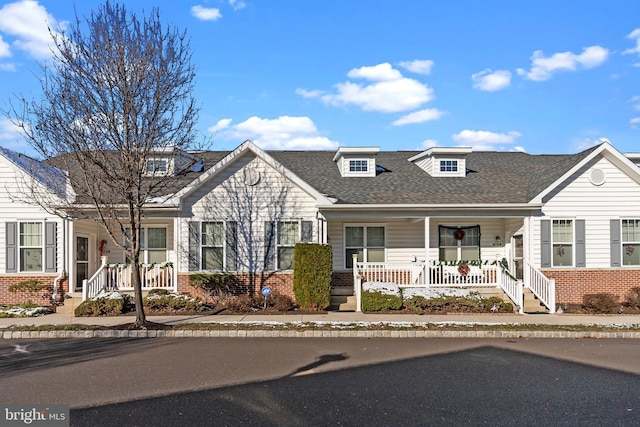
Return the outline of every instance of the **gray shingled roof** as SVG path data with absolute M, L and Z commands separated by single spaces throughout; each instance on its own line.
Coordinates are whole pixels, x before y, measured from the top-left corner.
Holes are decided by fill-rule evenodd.
M 517 152 L 472 152 L 466 156 L 467 175 L 463 177 L 433 177 L 407 159 L 420 153 L 419 151 L 380 151 L 376 157 L 377 165 L 387 170 L 374 177 L 342 177 L 334 160 L 335 151 L 266 151 L 275 159 L 320 193 L 337 198 L 337 204 L 491 204 L 527 203 L 598 147 L 594 147 L 574 155 L 533 155 Z M 188 172 L 178 176 L 162 189 L 164 195 L 174 194 L 195 180 L 202 172 Z M 209 169 L 231 152 L 229 151 L 208 151 L 194 154 L 204 160 L 204 171 Z

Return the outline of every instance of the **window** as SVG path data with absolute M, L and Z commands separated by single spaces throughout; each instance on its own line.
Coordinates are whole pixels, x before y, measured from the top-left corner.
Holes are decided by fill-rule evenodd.
M 349 160 L 349 172 L 368 172 L 368 160 L 364 159 L 365 160 Z
M 480 226 L 457 227 L 441 226 L 439 228 L 439 256 L 441 261 L 471 261 L 480 259 Z
M 625 220 L 622 220 L 622 255 L 623 265 L 640 265 L 640 219 L 629 219 Z
M 146 227 L 140 229 L 141 262 L 151 264 L 161 263 L 166 261 L 166 248 L 167 250 L 166 228 L 162 227 L 163 228 Z M 125 233 L 125 247 L 129 247 L 129 241 L 131 230 L 127 229 Z
M 458 160 L 440 160 L 440 172 L 444 172 L 445 173 L 449 172 L 451 173 L 458 172 Z
M 202 270 L 223 270 L 224 250 L 224 222 L 202 222 L 202 240 L 201 244 L 202 248 Z
M 151 160 L 147 160 L 147 172 L 151 174 L 156 173 L 163 173 L 167 172 L 167 160 L 165 159 L 149 159 Z
M 574 239 L 573 220 L 553 220 L 552 225 L 552 267 L 573 266 L 573 249 Z
M 353 254 L 358 254 L 357 258 L 358 262 L 385 262 L 385 226 L 347 226 L 345 229 L 345 268 L 353 268 Z
M 293 257 L 295 244 L 300 241 L 300 225 L 298 221 L 281 221 L 277 223 L 277 237 L 276 241 L 277 249 L 277 270 L 288 270 L 293 269 Z
M 24 222 L 19 224 L 19 261 L 20 271 L 27 272 L 39 272 L 43 271 L 43 226 L 41 222 Z

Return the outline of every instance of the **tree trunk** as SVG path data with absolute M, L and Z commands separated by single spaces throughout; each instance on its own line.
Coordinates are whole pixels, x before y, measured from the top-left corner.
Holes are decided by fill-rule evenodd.
M 147 324 L 146 316 L 144 310 L 142 292 L 142 287 L 140 273 L 140 261 L 139 251 L 134 251 L 132 258 L 131 281 L 134 288 L 134 295 L 136 315 L 136 320 L 134 326 L 137 328 L 144 328 Z

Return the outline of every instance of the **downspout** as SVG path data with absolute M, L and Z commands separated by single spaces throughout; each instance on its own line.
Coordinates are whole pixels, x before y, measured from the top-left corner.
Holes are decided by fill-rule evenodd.
M 58 298 L 58 294 L 59 282 L 64 279 L 67 275 L 66 267 L 67 265 L 67 229 L 67 220 L 65 217 L 62 222 L 63 231 L 62 258 L 62 269 L 60 273 L 54 280 L 53 285 L 53 289 L 52 298 L 55 302 Z

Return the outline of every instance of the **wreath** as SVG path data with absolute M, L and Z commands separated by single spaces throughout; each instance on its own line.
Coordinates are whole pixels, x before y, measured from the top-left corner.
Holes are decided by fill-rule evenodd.
M 468 274 L 470 269 L 468 265 L 464 263 L 463 263 L 458 266 L 458 271 L 461 276 L 466 277 Z
M 465 231 L 459 228 L 457 229 L 456 229 L 454 233 L 454 237 L 458 240 L 462 240 L 463 239 L 465 235 Z

